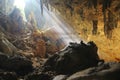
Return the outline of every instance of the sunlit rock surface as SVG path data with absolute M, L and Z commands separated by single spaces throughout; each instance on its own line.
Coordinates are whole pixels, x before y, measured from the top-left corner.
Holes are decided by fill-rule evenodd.
M 76 32 L 79 37 L 84 40 L 87 41 L 93 40 L 98 46 L 99 50 L 99 56 L 107 61 L 111 61 L 112 60 L 116 61 L 120 61 L 120 49 L 119 51 L 120 45 L 119 47 L 120 41 L 120 37 L 119 33 L 120 27 L 120 9 L 119 4 L 120 6 L 120 1 L 118 0 L 83 0 L 62 0 L 64 1 L 56 0 L 51 0 L 49 3 L 50 5 L 56 9 L 56 11 L 59 11 L 61 15 L 68 23 L 72 25 L 72 27 Z M 108 19 L 108 23 L 107 21 Z
M 40 29 L 44 26 L 45 22 L 45 20 L 42 14 L 41 13 L 40 2 L 39 4 L 40 0 L 36 1 L 38 0 L 34 0 L 28 1 L 30 0 L 25 0 L 25 2 L 26 4 L 24 9 L 25 13 L 25 14 L 27 21 L 30 21 L 31 16 L 33 20 L 34 19 L 35 22 L 37 27 L 41 28 Z

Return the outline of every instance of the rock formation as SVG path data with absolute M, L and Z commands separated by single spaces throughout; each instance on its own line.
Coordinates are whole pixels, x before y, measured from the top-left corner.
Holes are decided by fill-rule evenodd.
M 100 54 L 99 53 L 100 58 L 104 59 L 107 61 L 112 61 L 110 60 L 119 61 L 117 58 L 119 58 L 119 52 L 120 54 L 119 48 L 120 48 L 118 44 L 120 39 L 119 40 L 118 36 L 120 37 L 119 33 L 120 21 L 120 9 L 119 4 L 120 6 L 120 1 L 118 0 L 62 0 L 64 1 L 58 0 L 47 0 L 50 10 L 53 9 L 52 11 L 57 14 L 58 11 L 64 20 L 70 24 L 79 37 L 86 41 L 90 41 L 90 40 L 95 42 L 98 46 L 98 47 Z M 104 50 L 103 48 L 104 46 Z M 112 56 L 113 55 L 115 56 Z
M 86 44 L 81 41 L 81 43 L 80 44 L 74 43 L 70 43 L 70 45 L 63 50 L 59 52 L 54 55 L 49 59 L 47 61 L 44 66 L 46 68 L 43 70 L 50 70 L 54 71 L 54 70 L 58 72 L 56 73 L 69 74 L 75 72 L 78 70 L 82 70 L 93 66 L 97 65 L 97 64 L 99 61 L 100 60 L 97 54 L 97 47 L 93 42 L 89 42 Z

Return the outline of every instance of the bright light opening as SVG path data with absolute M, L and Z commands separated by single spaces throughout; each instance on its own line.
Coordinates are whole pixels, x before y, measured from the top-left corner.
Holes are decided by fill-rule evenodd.
M 15 0 L 14 5 L 15 6 L 18 8 L 23 9 L 25 8 L 25 0 Z
M 62 39 L 64 41 L 65 45 L 68 45 L 70 41 L 71 42 L 78 42 L 79 43 L 81 39 L 77 36 L 78 35 L 74 33 L 73 30 L 70 25 L 67 24 L 57 13 L 49 11 L 46 7 L 47 6 L 43 6 L 43 8 L 44 12 L 43 10 L 44 14 L 43 15 L 46 21 L 46 22 L 45 26 L 48 27 L 46 26 L 51 27 L 47 30 L 52 29 L 54 32 L 55 30 L 57 34 L 56 35 L 54 34 L 53 33 L 54 37 L 58 37 Z
M 22 16 L 24 21 L 26 21 L 26 18 L 24 10 L 25 6 L 26 0 L 15 0 L 14 2 L 14 6 L 15 6 L 20 9 Z

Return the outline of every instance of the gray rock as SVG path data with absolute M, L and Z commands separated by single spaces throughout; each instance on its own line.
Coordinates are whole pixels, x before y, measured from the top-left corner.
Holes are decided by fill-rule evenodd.
M 60 75 L 56 76 L 53 80 L 66 80 L 67 76 L 65 75 Z

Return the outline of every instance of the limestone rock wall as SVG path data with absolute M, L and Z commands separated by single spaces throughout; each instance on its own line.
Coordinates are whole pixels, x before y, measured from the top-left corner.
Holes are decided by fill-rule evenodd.
M 120 31 L 119 33 L 120 27 L 120 1 L 118 0 L 61 0 L 50 0 L 49 3 L 52 7 L 53 7 L 58 11 L 59 11 L 62 16 L 66 22 L 67 22 L 73 26 L 72 28 L 76 31 L 76 32 L 83 40 L 88 41 L 92 40 L 93 41 L 98 45 L 99 49 L 99 54 L 101 58 L 106 60 L 107 61 L 111 60 L 120 61 L 120 45 L 119 47 L 120 41 Z

